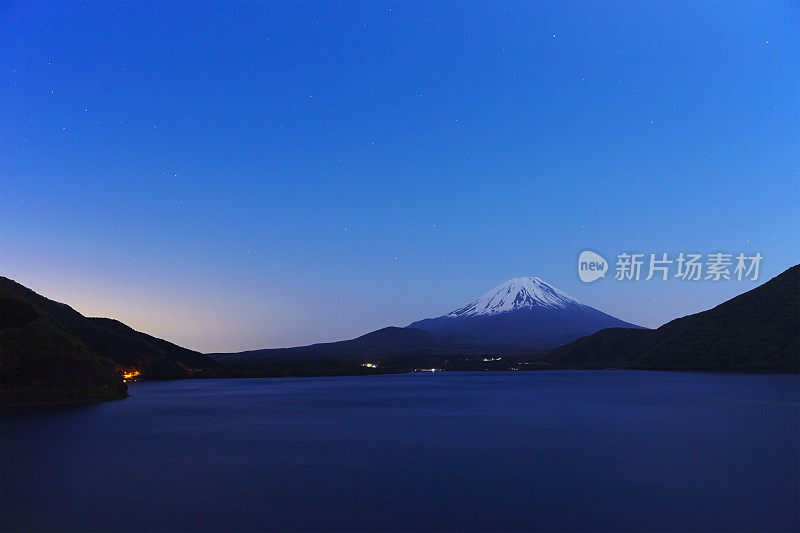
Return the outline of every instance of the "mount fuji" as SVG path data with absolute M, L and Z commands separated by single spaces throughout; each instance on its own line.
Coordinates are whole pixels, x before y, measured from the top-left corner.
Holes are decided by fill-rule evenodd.
M 363 362 L 380 363 L 380 371 L 406 371 L 410 368 L 439 367 L 470 369 L 485 369 L 485 363 L 477 358 L 477 366 L 460 357 L 484 354 L 488 351 L 510 357 L 526 357 L 544 352 L 610 327 L 640 328 L 590 307 L 536 277 L 512 278 L 464 306 L 446 315 L 415 322 L 404 328 L 386 327 L 353 339 L 298 347 L 254 350 L 229 354 L 207 354 L 215 360 L 229 365 L 234 375 L 241 370 L 243 376 L 253 372 L 252 364 L 261 365 L 264 375 L 313 375 L 314 371 L 332 374 L 353 372 L 353 364 L 361 373 L 374 371 L 360 367 Z
M 518 277 L 501 284 L 464 306 L 438 318 L 429 318 L 412 323 L 407 327 L 425 330 L 456 345 L 478 347 L 516 346 L 521 348 L 541 350 L 550 349 L 610 327 L 641 328 L 602 312 L 581 302 L 537 277 Z

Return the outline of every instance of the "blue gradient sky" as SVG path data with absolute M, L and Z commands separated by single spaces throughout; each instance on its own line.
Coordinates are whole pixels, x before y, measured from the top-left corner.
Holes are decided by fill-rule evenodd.
M 203 351 L 228 351 L 336 340 L 450 311 L 510 277 L 534 275 L 619 318 L 651 327 L 709 307 L 755 286 L 797 262 L 800 201 L 799 9 L 796 2 L 710 3 L 279 3 L 24 3 L 2 2 L 0 265 L 3 274 L 87 314 L 114 317 L 145 331 Z M 588 247 L 612 258 L 619 252 L 760 252 L 765 257 L 760 282 L 579 282 L 575 266 L 578 253 Z

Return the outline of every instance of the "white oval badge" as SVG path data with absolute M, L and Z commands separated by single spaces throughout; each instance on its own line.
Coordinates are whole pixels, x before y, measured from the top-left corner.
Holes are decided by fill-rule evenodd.
M 608 269 L 608 262 L 600 255 L 592 251 L 586 250 L 580 253 L 578 261 L 578 273 L 581 281 L 588 283 L 604 277 Z

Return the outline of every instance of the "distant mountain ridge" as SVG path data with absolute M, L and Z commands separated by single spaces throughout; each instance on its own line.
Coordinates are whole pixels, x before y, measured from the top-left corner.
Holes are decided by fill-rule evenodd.
M 226 368 L 232 377 L 244 377 L 256 375 L 268 377 L 372 374 L 390 372 L 404 372 L 426 366 L 436 366 L 455 353 L 457 348 L 437 336 L 425 331 L 411 328 L 386 327 L 353 339 L 341 341 L 288 348 L 254 350 L 235 353 L 212 353 L 208 355 Z
M 606 329 L 554 350 L 544 358 L 551 365 L 558 368 L 627 368 L 673 370 L 710 370 L 779 371 L 800 372 L 800 265 L 795 265 L 762 285 L 706 311 L 674 320 L 654 330 L 635 330 L 620 328 Z
M 240 363 L 247 362 L 271 360 L 304 359 L 308 360 L 321 359 L 332 356 L 345 359 L 362 359 L 369 356 L 381 357 L 399 355 L 441 354 L 449 353 L 453 347 L 435 335 L 423 330 L 390 326 L 374 331 L 353 339 L 296 347 L 252 350 L 234 353 L 211 353 L 207 355 L 218 360 L 235 361 Z
M 465 346 L 516 346 L 545 351 L 606 328 L 615 327 L 639 328 L 639 326 L 623 321 L 591 307 L 536 277 L 517 277 L 497 286 L 464 306 L 441 317 L 426 319 L 411 323 L 408 327 L 429 331 L 456 345 Z

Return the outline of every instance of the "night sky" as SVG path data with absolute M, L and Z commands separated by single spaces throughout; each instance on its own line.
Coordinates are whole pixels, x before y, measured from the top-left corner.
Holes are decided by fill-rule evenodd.
M 0 3 L 2 59 L 0 117 L 0 272 L 44 295 L 68 303 L 86 315 L 115 317 L 135 328 L 202 351 L 229 351 L 345 339 L 388 325 L 399 325 L 452 311 L 511 276 L 538 276 L 582 301 L 627 321 L 651 327 L 710 307 L 758 285 L 797 262 L 800 197 L 800 9 L 797 2 L 409 3 L 20 3 Z M 618 253 L 741 252 L 764 255 L 759 281 L 579 281 L 576 268 L 577 255 L 588 248 L 613 261 Z

